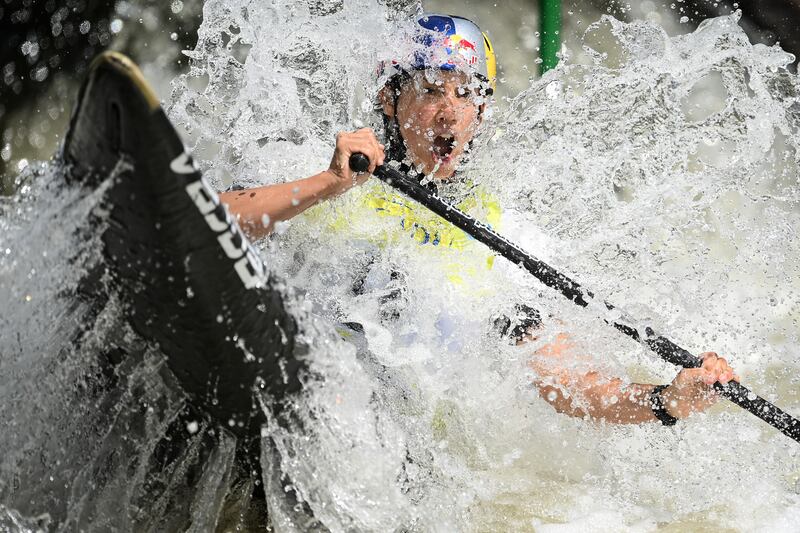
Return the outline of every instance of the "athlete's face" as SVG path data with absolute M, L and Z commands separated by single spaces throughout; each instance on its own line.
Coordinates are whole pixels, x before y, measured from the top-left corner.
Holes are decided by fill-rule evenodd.
M 422 166 L 425 174 L 431 174 L 438 179 L 447 179 L 453 176 L 480 124 L 484 97 L 480 96 L 479 84 L 463 73 L 451 71 L 432 71 L 420 71 L 403 83 L 397 102 L 396 116 L 409 156 L 415 164 Z

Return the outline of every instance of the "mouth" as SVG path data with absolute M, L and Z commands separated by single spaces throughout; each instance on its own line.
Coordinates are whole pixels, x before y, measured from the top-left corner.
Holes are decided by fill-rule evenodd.
M 453 136 L 443 135 L 435 136 L 431 151 L 435 162 L 447 164 L 451 161 L 453 152 L 455 145 L 455 140 Z

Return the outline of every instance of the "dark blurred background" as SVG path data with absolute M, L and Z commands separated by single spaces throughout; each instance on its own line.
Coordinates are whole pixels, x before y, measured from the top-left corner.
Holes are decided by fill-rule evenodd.
M 20 167 L 31 159 L 48 159 L 56 150 L 64 133 L 79 84 L 93 57 L 105 49 L 119 50 L 132 56 L 145 67 L 175 71 L 185 68 L 186 58 L 181 56 L 181 50 L 194 47 L 202 14 L 202 2 L 198 0 L 31 0 L 0 0 L 0 163 L 0 193 L 9 194 L 14 191 L 14 179 Z

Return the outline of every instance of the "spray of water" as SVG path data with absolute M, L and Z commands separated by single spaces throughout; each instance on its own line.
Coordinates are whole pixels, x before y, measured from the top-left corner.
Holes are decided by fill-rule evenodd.
M 354 192 L 284 226 L 260 245 L 268 265 L 298 291 L 298 303 L 311 317 L 305 327 L 313 368 L 291 412 L 265 429 L 263 462 L 273 525 L 280 531 L 302 530 L 303 506 L 331 531 L 567 529 L 650 531 L 662 527 L 791 530 L 800 518 L 799 462 L 795 445 L 748 415 L 724 404 L 668 430 L 659 426 L 614 427 L 560 415 L 536 395 L 528 363 L 537 348 L 566 328 L 578 343 L 576 363 L 636 382 L 667 382 L 676 371 L 602 325 L 590 310 L 577 310 L 499 259 L 487 270 L 485 253 L 476 247 L 457 255 L 404 238 L 384 247 L 371 237 L 396 229 L 358 209 Z M 798 275 L 797 77 L 784 69 L 790 58 L 779 49 L 749 44 L 733 16 L 706 22 L 693 34 L 669 38 L 657 25 L 604 18 L 589 28 L 583 40 L 592 62 L 560 66 L 488 118 L 463 173 L 498 196 L 505 210 L 501 231 L 693 350 L 714 349 L 729 356 L 749 387 L 797 413 Z M 33 186 L 1 205 L 0 290 L 12 309 L 2 312 L 2 417 L 17 429 L 3 440 L 2 480 L 2 522 L 36 528 L 36 516 L 19 502 L 35 494 L 54 518 L 99 516 L 121 501 L 133 508 L 146 495 L 148 471 L 135 458 L 149 457 L 182 400 L 159 370 L 159 355 L 142 349 L 119 388 L 97 388 L 87 401 L 80 383 L 97 352 L 121 342 L 113 300 L 102 311 L 78 347 L 57 357 L 68 362 L 53 366 L 52 325 L 88 321 L 73 294 L 94 263 L 92 237 L 78 231 L 98 201 L 50 184 L 49 172 L 40 172 Z M 174 81 L 170 112 L 217 187 L 274 183 L 312 174 L 327 166 L 336 130 L 381 123 L 373 112 L 377 62 L 404 45 L 391 40 L 407 21 L 385 5 L 367 2 L 269 4 L 260 1 L 207 1 L 191 72 Z M 536 341 L 517 347 L 499 336 L 492 325 L 522 302 L 536 307 L 545 319 Z M 217 486 L 209 473 L 205 492 L 183 511 L 202 517 Z M 231 443 L 219 442 L 213 472 L 224 473 Z M 80 499 L 100 478 L 109 488 L 101 498 Z M 22 486 L 12 479 L 38 453 L 44 465 L 25 472 Z M 69 495 L 60 494 L 59 476 L 79 481 Z M 132 409 L 145 390 L 157 408 Z M 283 486 L 290 485 L 303 505 L 288 504 Z M 142 427 L 131 445 L 121 428 Z M 84 457 L 64 453 L 90 441 Z M 88 438 L 95 427 L 107 428 L 103 436 Z
M 352 207 L 358 201 L 345 197 L 288 226 L 263 245 L 265 255 L 303 289 L 317 312 L 335 320 L 360 322 L 369 342 L 372 387 L 362 383 L 365 365 L 323 361 L 324 385 L 307 393 L 308 427 L 323 422 L 309 453 L 286 433 L 285 472 L 300 483 L 332 528 L 389 529 L 400 526 L 483 529 L 511 523 L 547 531 L 550 523 L 647 531 L 665 522 L 748 529 L 787 526 L 797 517 L 797 455 L 790 442 L 746 414 L 724 404 L 669 431 L 658 426 L 611 428 L 555 414 L 536 394 L 526 365 L 538 343 L 515 348 L 492 334 L 490 323 L 518 303 L 533 303 L 547 317 L 539 345 L 566 328 L 589 358 L 580 363 L 632 381 L 667 382 L 676 371 L 602 326 L 591 312 L 577 311 L 505 264 L 452 283 L 452 255 L 402 240 L 390 248 L 375 247 L 368 235 L 392 230 Z M 488 119 L 464 173 L 500 196 L 506 212 L 502 231 L 688 347 L 725 353 L 752 387 L 790 409 L 796 406 L 798 291 L 797 78 L 784 68 L 792 59 L 778 48 L 749 44 L 734 15 L 706 22 L 692 34 L 670 37 L 656 24 L 601 18 L 583 37 L 588 64 L 568 64 L 546 75 Z M 263 184 L 309 175 L 325 168 L 335 130 L 380 123 L 374 116 L 371 97 L 379 87 L 372 70 L 401 26 L 379 4 L 346 2 L 324 11 L 310 4 L 257 13 L 252 5 L 209 2 L 200 46 L 193 52 L 195 71 L 175 83 L 173 115 L 189 125 L 196 147 L 207 152 L 205 167 L 218 173 L 217 183 Z M 405 490 L 397 469 L 423 471 L 414 491 Z M 366 288 L 354 295 L 352 279 L 369 262 Z M 349 227 L 332 229 L 343 215 Z M 746 481 L 757 490 L 740 491 Z
M 59 163 L 30 165 L 20 174 L 17 194 L 0 203 L 0 297 L 4 303 L 0 318 L 0 415 L 5 423 L 0 439 L 0 529 L 7 531 L 66 531 L 80 529 L 143 531 L 186 529 L 203 532 L 213 528 L 223 508 L 235 509 L 235 502 L 224 502 L 235 451 L 234 437 L 214 431 L 200 415 L 187 409 L 179 384 L 165 366 L 165 356 L 156 346 L 133 331 L 103 261 L 101 237 L 107 225 L 108 207 L 101 198 L 123 168 L 119 167 L 94 191 L 66 185 L 65 170 Z

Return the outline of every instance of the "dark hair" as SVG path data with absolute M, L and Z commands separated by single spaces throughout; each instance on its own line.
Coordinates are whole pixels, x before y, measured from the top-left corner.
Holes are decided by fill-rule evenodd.
M 403 72 L 394 75 L 386 82 L 385 87 L 391 91 L 392 100 L 392 104 L 394 111 L 394 116 L 390 117 L 386 115 L 381 107 L 384 129 L 384 139 L 386 147 L 386 155 L 388 160 L 392 161 L 403 162 L 407 156 L 405 144 L 397 117 L 397 105 L 403 81 L 411 77 L 407 73 Z

